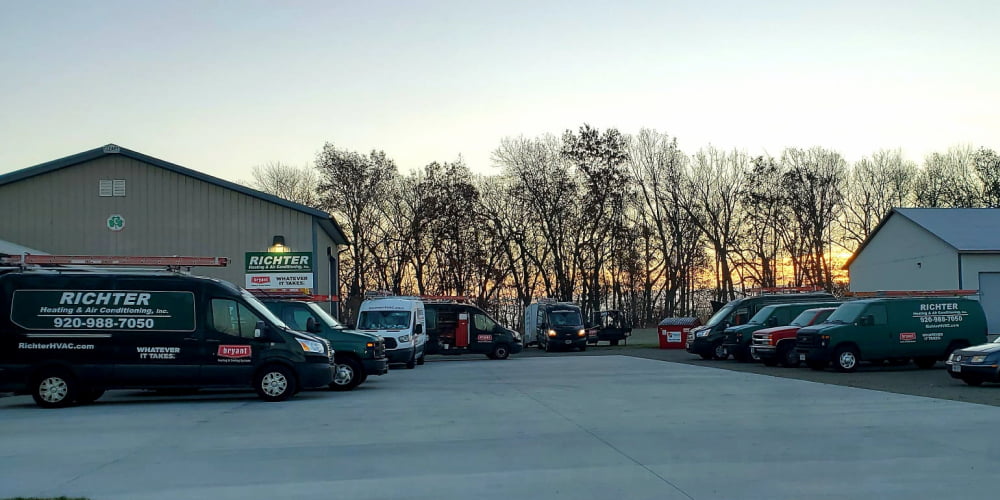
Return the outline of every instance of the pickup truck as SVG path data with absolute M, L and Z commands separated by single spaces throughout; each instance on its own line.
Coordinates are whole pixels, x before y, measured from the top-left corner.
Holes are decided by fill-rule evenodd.
M 786 367 L 798 367 L 800 363 L 799 356 L 795 349 L 795 341 L 798 330 L 805 326 L 821 323 L 837 308 L 834 307 L 808 309 L 802 312 L 789 325 L 763 329 L 754 333 L 751 348 L 752 359 L 758 360 L 767 366 L 776 366 L 780 364 Z

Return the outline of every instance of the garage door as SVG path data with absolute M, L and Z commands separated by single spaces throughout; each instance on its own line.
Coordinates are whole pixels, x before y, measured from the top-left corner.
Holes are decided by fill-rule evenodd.
M 1000 273 L 980 273 L 979 278 L 980 300 L 986 314 L 989 330 L 992 339 L 994 335 L 1000 334 Z

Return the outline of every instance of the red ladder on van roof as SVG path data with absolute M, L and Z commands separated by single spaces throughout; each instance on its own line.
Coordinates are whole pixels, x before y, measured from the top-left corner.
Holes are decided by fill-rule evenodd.
M 912 291 L 892 290 L 882 290 L 884 291 L 856 292 L 847 292 L 844 296 L 859 297 L 920 297 L 925 296 L 929 297 L 944 296 L 958 296 L 977 295 L 979 290 L 916 290 Z
M 224 267 L 228 265 L 229 259 L 225 257 L 154 256 L 93 256 L 71 255 L 38 255 L 24 254 L 0 258 L 0 263 L 8 265 L 73 265 L 96 266 L 158 266 L 181 267 Z

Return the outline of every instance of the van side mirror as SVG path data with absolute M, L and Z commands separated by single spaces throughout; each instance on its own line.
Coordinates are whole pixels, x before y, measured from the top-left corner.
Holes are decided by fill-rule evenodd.
M 308 317 L 306 323 L 306 331 L 309 333 L 320 333 L 321 329 L 320 325 L 316 319 L 312 317 Z
M 415 334 L 419 334 L 423 333 L 423 328 L 421 324 L 416 324 L 413 330 L 414 335 Z
M 260 339 L 264 337 L 266 329 L 266 324 L 262 321 L 258 321 L 255 326 L 253 338 L 256 339 Z

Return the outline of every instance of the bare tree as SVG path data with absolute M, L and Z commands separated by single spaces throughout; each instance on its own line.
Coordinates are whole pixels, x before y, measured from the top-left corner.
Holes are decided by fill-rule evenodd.
M 252 179 L 248 184 L 248 186 L 266 193 L 297 203 L 319 209 L 319 177 L 315 169 L 308 166 L 296 167 L 274 161 L 259 165 L 253 166 L 251 171 Z
M 980 195 L 983 191 L 975 170 L 975 157 L 971 146 L 953 146 L 945 153 L 931 153 L 925 160 L 924 167 L 917 179 L 915 187 L 917 205 L 925 207 L 973 207 L 981 205 Z
M 863 158 L 855 164 L 848 178 L 845 191 L 844 209 L 841 225 L 844 237 L 839 244 L 852 251 L 863 243 L 881 220 L 892 208 L 911 206 L 914 202 L 914 186 L 918 173 L 916 165 L 904 159 L 900 150 L 880 150 L 870 157 Z
M 833 288 L 831 258 L 833 224 L 837 219 L 842 205 L 844 186 L 847 172 L 846 163 L 839 153 L 821 148 L 815 147 L 807 150 L 787 148 L 781 157 L 784 168 L 782 181 L 788 205 L 794 224 L 793 230 L 803 235 L 809 255 L 805 269 L 807 279 L 830 290 Z
M 995 150 L 985 148 L 981 148 L 974 153 L 973 159 L 975 168 L 978 175 L 983 189 L 981 197 L 982 204 L 987 207 L 995 208 L 1000 207 L 1000 157 Z

